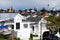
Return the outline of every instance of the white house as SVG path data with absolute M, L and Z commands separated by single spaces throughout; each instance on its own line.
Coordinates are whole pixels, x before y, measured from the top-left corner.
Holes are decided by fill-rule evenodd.
M 23 39 L 24 37 L 24 39 L 27 38 L 29 39 L 30 37 L 31 32 L 33 35 L 38 35 L 39 39 L 41 34 L 42 36 L 45 31 L 49 31 L 46 27 L 46 25 L 47 21 L 43 18 L 40 19 L 42 20 L 35 22 L 36 21 L 31 21 L 30 19 L 30 21 L 25 18 L 24 20 L 24 17 L 22 15 L 18 14 L 18 15 L 14 17 L 14 31 L 17 31 L 17 37 L 19 37 Z M 17 22 L 17 20 L 18 20 L 18 21 Z M 18 24 L 19 24 L 19 25 L 18 26 Z M 26 39 L 26 40 L 27 40 L 28 39 Z
M 25 22 L 21 21 L 26 17 L 21 16 L 23 15 L 18 14 L 18 15 L 14 17 L 14 31 L 16 32 L 15 36 L 16 34 L 16 37 L 23 39 L 24 39 L 28 40 L 30 37 L 30 32 L 31 34 L 30 30 L 31 32 L 30 26 L 30 22 Z
M 24 16 L 20 15 L 22 14 L 16 13 L 4 13 L 2 14 L 1 12 L 0 17 L 1 15 L 0 19 L 1 21 L 0 22 L 3 22 L 4 21 L 3 25 L 7 25 L 9 30 L 12 30 L 13 28 L 14 32 L 14 36 L 19 38 L 23 40 L 29 40 L 31 32 L 33 35 L 38 35 L 39 39 L 41 34 L 41 36 L 42 36 L 44 31 L 49 31 L 46 27 L 46 20 L 43 19 L 45 18 L 40 18 L 40 20 L 38 21 L 32 21 L 26 18 L 28 17 Z M 4 17 L 3 18 L 3 16 L 4 16 Z M 42 38 L 42 37 L 41 37 L 41 38 Z

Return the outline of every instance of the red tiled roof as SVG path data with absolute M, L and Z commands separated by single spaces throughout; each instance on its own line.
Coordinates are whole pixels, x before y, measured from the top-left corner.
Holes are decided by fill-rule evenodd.
M 47 14 L 41 14 L 41 16 L 45 17 L 46 16 L 50 16 Z

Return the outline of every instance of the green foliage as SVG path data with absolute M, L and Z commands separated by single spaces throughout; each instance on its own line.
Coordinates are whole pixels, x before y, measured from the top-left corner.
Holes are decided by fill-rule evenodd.
M 29 38 L 29 40 L 33 40 L 33 38 Z
M 48 16 L 50 17 L 45 17 L 46 20 L 51 22 L 50 26 L 51 24 L 52 26 L 52 24 L 56 26 L 60 26 L 60 16 L 58 17 L 52 16 Z
M 38 37 L 38 35 L 33 35 L 34 37 Z
M 20 40 L 20 38 L 15 38 L 15 40 Z
M 6 40 L 4 38 L 0 38 L 0 40 Z
M 33 40 L 33 35 L 31 33 L 30 36 L 29 40 Z
M 55 33 L 59 31 L 58 30 L 57 28 L 60 27 L 60 16 L 56 17 L 57 16 L 48 16 L 50 17 L 45 17 L 45 21 L 46 20 L 51 23 L 47 23 L 47 26 L 51 27 L 50 28 L 50 29 L 55 29 L 54 33 L 55 31 Z M 52 31 L 53 31 L 54 30 L 52 30 Z M 55 28 L 54 28 L 54 27 L 55 27 Z

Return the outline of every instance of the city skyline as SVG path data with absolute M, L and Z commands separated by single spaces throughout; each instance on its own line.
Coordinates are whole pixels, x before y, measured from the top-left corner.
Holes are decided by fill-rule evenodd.
M 27 9 L 32 8 L 32 10 L 35 6 L 37 9 L 47 8 L 45 9 L 53 9 L 51 8 L 55 7 L 55 9 L 60 9 L 60 0 L 0 0 L 0 9 L 6 9 L 12 7 L 17 10 L 22 9 Z M 49 3 L 49 8 L 48 6 Z

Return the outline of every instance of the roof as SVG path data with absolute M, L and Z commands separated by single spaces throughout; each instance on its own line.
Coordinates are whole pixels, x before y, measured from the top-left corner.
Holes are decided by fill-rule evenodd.
M 45 17 L 46 16 L 50 16 L 47 14 L 41 14 L 41 16 Z
M 31 16 L 29 17 L 25 20 L 21 20 L 24 21 L 28 21 L 33 22 L 37 22 L 41 20 L 41 17 L 39 16 L 33 17 Z

